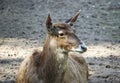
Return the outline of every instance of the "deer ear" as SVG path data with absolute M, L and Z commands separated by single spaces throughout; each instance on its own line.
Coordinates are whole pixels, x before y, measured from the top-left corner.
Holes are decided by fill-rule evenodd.
M 57 33 L 56 27 L 55 29 L 52 25 L 52 21 L 49 13 L 46 20 L 46 26 L 48 34 L 52 35 L 56 35 Z
M 79 12 L 77 12 L 74 16 L 64 22 L 70 24 L 72 27 L 73 24 L 77 19 L 80 14 L 80 10 Z
M 48 29 L 52 27 L 52 21 L 49 13 L 46 20 L 46 28 Z

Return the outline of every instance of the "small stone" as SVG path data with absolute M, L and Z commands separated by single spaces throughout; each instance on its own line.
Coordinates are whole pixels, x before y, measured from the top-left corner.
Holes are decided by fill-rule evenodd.
M 99 24 L 96 24 L 96 26 L 99 26 Z
M 91 15 L 92 18 L 97 18 L 97 15 Z
M 13 55 L 16 56 L 16 54 Z
M 99 39 L 98 38 L 94 38 L 95 41 L 99 41 Z
M 105 64 L 101 63 L 98 65 L 101 66 Z
M 106 65 L 106 68 L 110 68 L 110 65 Z
M 10 56 L 10 54 L 7 55 Z
M 22 32 L 22 34 L 25 34 L 25 32 Z
M 90 62 L 89 65 L 96 65 L 94 63 Z

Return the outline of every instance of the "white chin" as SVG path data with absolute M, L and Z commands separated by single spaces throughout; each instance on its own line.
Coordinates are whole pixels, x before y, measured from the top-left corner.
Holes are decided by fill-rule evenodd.
M 86 49 L 82 49 L 80 45 L 79 46 L 78 48 L 72 48 L 71 51 L 76 52 L 82 53 L 86 51 Z M 86 46 L 83 47 L 88 48 Z
M 86 52 L 81 49 L 71 49 L 71 51 L 76 52 L 77 52 L 81 53 Z

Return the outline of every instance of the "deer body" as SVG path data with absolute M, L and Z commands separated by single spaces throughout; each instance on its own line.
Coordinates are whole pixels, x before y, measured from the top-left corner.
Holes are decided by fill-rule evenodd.
M 47 32 L 48 32 L 42 51 L 41 49 L 36 49 L 31 56 L 29 56 L 23 61 L 18 74 L 17 83 L 87 83 L 88 75 L 88 68 L 84 58 L 81 56 L 79 52 L 83 52 L 86 51 L 86 48 L 83 44 L 77 37 L 73 32 L 73 30 L 70 25 L 70 23 L 74 22 L 77 18 L 79 14 L 78 12 L 70 21 L 68 25 L 68 23 L 58 23 L 52 24 L 51 19 L 49 14 L 46 21 Z M 80 44 L 81 46 L 80 51 L 78 48 Z

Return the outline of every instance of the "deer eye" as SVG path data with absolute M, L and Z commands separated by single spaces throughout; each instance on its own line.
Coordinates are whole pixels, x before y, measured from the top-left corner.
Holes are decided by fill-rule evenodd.
M 64 36 L 64 33 L 59 33 L 59 36 Z
M 64 37 L 65 33 L 63 31 L 59 31 L 59 37 Z

